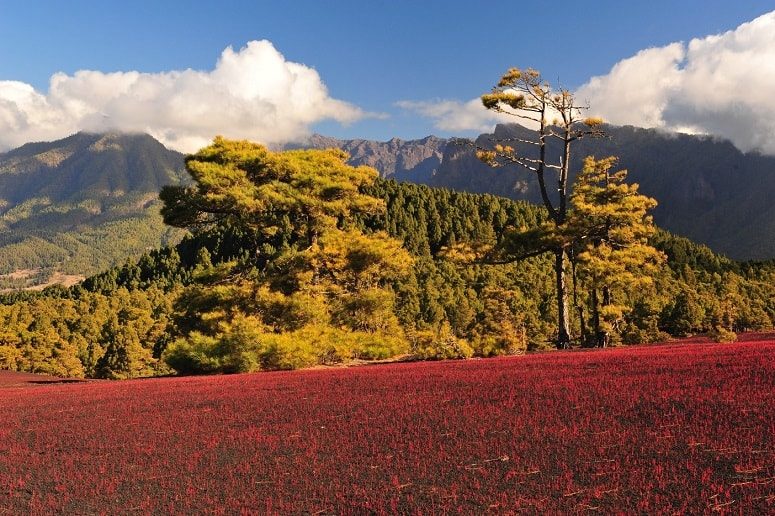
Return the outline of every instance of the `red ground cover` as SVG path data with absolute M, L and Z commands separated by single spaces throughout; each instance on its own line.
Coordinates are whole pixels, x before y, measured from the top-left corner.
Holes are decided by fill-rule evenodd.
M 0 513 L 249 512 L 337 513 L 550 512 L 590 511 L 640 513 L 688 512 L 773 513 L 775 502 L 775 340 L 760 338 L 733 344 L 656 345 L 603 351 L 550 353 L 520 357 L 452 362 L 399 364 L 344 369 L 119 382 L 22 386 L 0 389 Z

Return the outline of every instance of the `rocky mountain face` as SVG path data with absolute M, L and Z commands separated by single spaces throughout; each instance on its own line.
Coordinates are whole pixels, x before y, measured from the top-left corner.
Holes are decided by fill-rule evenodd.
M 54 273 L 89 274 L 180 237 L 180 232 L 165 227 L 159 214 L 158 192 L 164 184 L 180 184 L 186 177 L 182 154 L 169 150 L 150 136 L 142 134 L 99 134 L 79 133 L 55 142 L 31 143 L 0 155 L 0 287 L 23 286 L 42 281 Z
M 775 157 L 751 153 L 743 154 L 728 141 L 709 137 L 667 133 L 648 129 L 608 126 L 606 138 L 582 140 L 575 143 L 571 169 L 574 173 L 581 168 L 583 158 L 589 154 L 597 157 L 618 156 L 620 167 L 629 170 L 628 181 L 638 183 L 641 192 L 654 198 L 660 203 L 654 211 L 655 222 L 661 227 L 709 246 L 714 250 L 736 259 L 769 259 L 775 257 Z M 485 192 L 540 203 L 540 193 L 534 174 L 514 166 L 494 169 L 478 161 L 471 146 L 452 142 L 447 147 L 438 171 L 427 184 L 474 192 Z M 522 138 L 532 136 L 525 128 L 517 125 L 498 125 L 493 134 L 479 135 L 476 144 L 487 148 L 497 142 L 514 142 L 513 138 Z M 560 156 L 560 149 L 558 145 L 548 151 L 555 156 Z M 548 184 L 552 185 L 550 172 Z
M 384 142 L 358 139 L 352 140 L 341 140 L 314 134 L 306 143 L 291 145 L 287 148 L 309 147 L 314 148 L 339 148 L 349 153 L 351 157 L 350 164 L 355 165 L 366 165 L 377 169 L 382 177 L 425 184 L 431 181 L 440 166 L 448 140 L 430 136 L 417 140 L 404 140 L 397 138 Z
M 655 222 L 663 228 L 709 246 L 714 250 L 736 259 L 769 259 L 775 257 L 775 157 L 742 153 L 728 141 L 709 137 L 674 134 L 641 128 L 607 126 L 607 138 L 575 142 L 572 172 L 578 171 L 585 156 L 618 156 L 621 168 L 629 169 L 629 182 L 639 183 L 642 192 L 657 199 L 659 204 L 654 213 Z M 351 164 L 365 164 L 377 168 L 384 177 L 476 193 L 487 193 L 541 203 L 537 181 L 532 174 L 515 166 L 493 169 L 476 159 L 472 142 L 465 140 L 447 140 L 431 137 L 422 140 L 377 142 L 365 140 L 343 140 L 316 136 L 308 143 L 316 148 L 339 147 L 351 154 Z M 475 143 L 487 148 L 497 142 L 515 144 L 513 138 L 529 138 L 533 136 L 525 127 L 513 124 L 497 126 L 493 133 L 480 135 Z M 559 156 L 560 148 L 550 147 L 550 154 Z

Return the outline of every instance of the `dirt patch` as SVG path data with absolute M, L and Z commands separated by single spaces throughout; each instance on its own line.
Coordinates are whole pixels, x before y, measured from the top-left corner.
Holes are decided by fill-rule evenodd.
M 38 385 L 44 385 L 87 382 L 85 379 L 62 378 L 41 374 L 28 373 L 0 370 L 0 388 L 19 387 L 24 387 Z
M 42 290 L 47 287 L 58 284 L 68 287 L 74 286 L 84 280 L 86 276 L 80 275 L 69 275 L 55 271 L 51 276 L 46 283 L 33 286 L 28 288 L 28 290 Z
M 57 271 L 52 273 L 45 282 L 32 285 L 21 286 L 14 288 L 10 288 L 0 289 L 0 294 L 12 292 L 16 290 L 33 290 L 38 291 L 57 284 L 70 287 L 79 283 L 86 278 L 82 275 L 69 275 Z M 0 279 L 4 279 L 16 281 L 26 281 L 29 283 L 34 281 L 36 275 L 40 274 L 41 269 L 20 269 L 7 274 L 0 275 Z
M 34 269 L 22 269 L 16 270 L 10 273 L 0 275 L 0 278 L 5 278 L 13 280 L 20 280 L 27 279 L 36 275 L 42 270 L 39 267 Z

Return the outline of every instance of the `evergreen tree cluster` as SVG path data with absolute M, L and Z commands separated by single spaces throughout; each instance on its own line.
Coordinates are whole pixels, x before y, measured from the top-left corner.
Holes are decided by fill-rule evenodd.
M 369 360 L 405 355 L 426 359 L 512 354 L 549 346 L 556 337 L 553 256 L 541 255 L 502 265 L 462 263 L 449 252 L 465 244 L 493 249 L 509 245 L 512 236 L 543 225 L 548 218 L 545 209 L 489 195 L 476 195 L 378 179 L 371 169 L 344 166 L 344 155 L 336 151 L 299 151 L 272 153 L 250 143 L 218 141 L 187 160 L 197 185 L 164 190 L 167 220 L 192 232 L 179 245 L 150 252 L 68 289 L 56 286 L 41 293 L 20 292 L 4 295 L 0 307 L 0 368 L 78 377 L 126 378 L 163 374 L 285 369 L 360 359 Z M 577 345 L 593 322 L 594 310 L 600 311 L 599 329 L 610 344 L 658 341 L 668 337 L 710 332 L 719 340 L 732 339 L 731 332 L 771 328 L 775 319 L 775 263 L 735 263 L 687 240 L 662 231 L 623 235 L 613 223 L 574 248 L 579 280 L 569 330 Z M 612 250 L 623 241 L 644 243 L 645 239 L 668 258 L 666 262 L 654 261 L 646 280 L 631 289 L 632 255 L 621 255 L 615 278 L 595 265 L 606 245 Z M 604 194 L 599 174 L 607 168 L 591 166 L 589 189 L 578 194 L 578 204 Z M 598 212 L 572 215 L 569 224 L 593 228 Z M 609 309 L 601 306 L 603 286 L 609 290 Z M 611 185 L 622 184 L 609 174 Z

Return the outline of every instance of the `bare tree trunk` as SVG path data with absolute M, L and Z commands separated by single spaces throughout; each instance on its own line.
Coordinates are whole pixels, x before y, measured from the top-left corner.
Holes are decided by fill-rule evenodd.
M 607 285 L 602 288 L 602 306 L 604 307 L 610 305 L 612 302 L 612 297 L 610 289 Z M 609 333 L 609 331 L 601 332 L 600 347 L 607 347 L 609 343 L 610 337 Z
M 586 346 L 588 337 L 583 306 L 579 303 L 578 296 L 578 286 L 575 255 L 572 249 L 569 257 L 571 265 L 572 275 L 573 303 L 579 322 L 580 335 L 579 339 L 582 346 Z
M 583 306 L 579 305 L 576 305 L 576 309 L 580 323 L 580 338 L 581 346 L 584 347 L 589 339 L 588 333 Z
M 594 333 L 594 346 L 599 347 L 601 346 L 601 335 L 602 335 L 600 322 L 599 311 L 599 302 L 597 289 L 593 288 L 591 292 L 591 300 L 592 322 Z
M 567 288 L 565 276 L 565 252 L 562 248 L 555 251 L 555 268 L 558 312 L 558 335 L 556 345 L 558 349 L 568 349 L 570 346 L 570 339 L 568 317 L 567 294 Z

